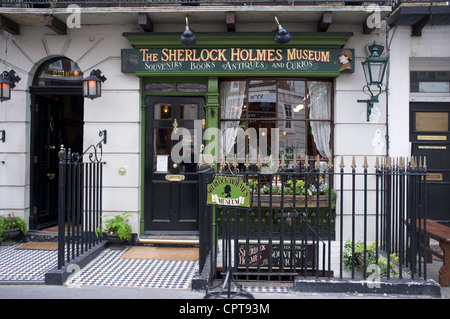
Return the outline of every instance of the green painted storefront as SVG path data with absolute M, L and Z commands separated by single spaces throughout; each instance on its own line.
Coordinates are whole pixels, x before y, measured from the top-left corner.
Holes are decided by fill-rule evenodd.
M 220 109 L 219 87 L 221 79 L 272 78 L 326 79 L 331 80 L 339 76 L 343 72 L 354 72 L 354 60 L 349 70 L 339 71 L 338 55 L 345 47 L 347 40 L 354 34 L 348 33 L 304 33 L 292 34 L 292 41 L 288 44 L 281 45 L 274 42 L 273 35 L 248 33 L 244 34 L 235 33 L 217 34 L 196 34 L 197 44 L 193 46 L 183 47 L 179 42 L 179 34 L 139 33 L 123 33 L 134 49 L 122 49 L 122 71 L 132 73 L 141 78 L 141 116 L 142 122 L 141 141 L 141 234 L 145 233 L 145 209 L 144 205 L 145 191 L 145 175 L 146 98 L 154 96 L 178 97 L 202 97 L 205 101 L 205 128 L 218 128 Z M 320 66 L 316 67 L 287 69 L 286 63 L 304 62 L 319 59 L 327 60 Z M 204 92 L 180 92 L 176 89 L 179 83 L 197 83 L 205 87 Z M 162 92 L 150 92 L 146 89 L 146 85 L 171 83 L 172 89 L 168 88 Z M 202 67 L 185 66 L 192 63 L 206 65 Z M 231 62 L 239 65 L 233 68 L 229 66 Z M 258 67 L 258 63 L 264 64 L 264 68 Z

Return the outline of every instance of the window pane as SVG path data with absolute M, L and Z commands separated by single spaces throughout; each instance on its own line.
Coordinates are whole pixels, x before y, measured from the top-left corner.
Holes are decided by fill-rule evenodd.
M 249 118 L 276 118 L 276 80 L 254 80 L 249 82 L 248 97 L 248 106 Z
M 197 119 L 198 109 L 198 104 L 181 104 L 180 115 L 180 119 L 184 119 L 188 120 L 189 119 L 193 120 Z
M 178 83 L 177 86 L 177 91 L 180 92 L 206 92 L 206 83 Z
M 154 107 L 154 119 L 171 119 L 172 117 L 172 107 L 170 104 L 160 103 L 156 103 Z
M 304 119 L 305 117 L 306 93 L 305 86 L 305 81 L 279 81 L 278 86 L 278 119 Z
M 35 85 L 42 86 L 53 86 L 80 85 L 83 78 L 83 73 L 77 64 L 69 59 L 65 58 L 60 58 L 62 59 L 52 60 L 42 67 L 41 68 L 39 73 L 35 79 Z
M 450 93 L 450 71 L 410 71 L 410 92 L 431 93 Z
M 237 119 L 246 117 L 246 93 L 245 95 L 246 81 L 232 81 L 230 82 L 222 82 L 220 88 L 220 94 L 221 116 L 222 119 Z
M 279 135 L 279 150 L 280 156 L 285 155 L 286 160 L 291 160 L 296 154 L 298 159 L 299 155 L 305 156 L 306 147 L 306 121 L 278 121 Z M 292 125 L 293 126 L 286 130 L 286 126 Z

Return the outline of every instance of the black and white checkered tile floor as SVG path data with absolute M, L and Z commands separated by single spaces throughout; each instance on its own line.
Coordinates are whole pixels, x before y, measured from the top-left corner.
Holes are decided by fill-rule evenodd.
M 0 282 L 10 281 L 11 282 L 44 282 L 45 273 L 49 271 L 57 266 L 57 251 L 47 250 L 15 249 L 23 243 L 3 243 L 0 247 Z
M 159 288 L 185 289 L 190 287 L 191 281 L 198 267 L 198 261 L 182 261 L 160 260 L 138 259 L 121 259 L 121 255 L 128 249 L 118 250 L 107 249 L 88 265 L 78 274 L 73 275 L 67 282 L 68 285 L 86 285 L 103 286 L 126 287 Z
M 106 249 L 88 265 L 70 277 L 66 282 L 66 286 L 99 286 L 122 287 L 155 288 L 180 289 L 190 289 L 192 278 L 198 268 L 198 261 L 181 261 L 138 259 L 124 259 L 120 257 L 131 247 L 123 249 Z M 56 267 L 57 263 L 57 251 L 47 250 L 15 249 L 22 243 L 3 243 L 0 247 L 0 282 L 20 282 L 24 283 L 31 282 L 44 282 L 45 273 Z M 272 292 L 279 293 L 286 293 L 288 288 L 278 287 L 244 286 L 245 291 L 256 293 Z

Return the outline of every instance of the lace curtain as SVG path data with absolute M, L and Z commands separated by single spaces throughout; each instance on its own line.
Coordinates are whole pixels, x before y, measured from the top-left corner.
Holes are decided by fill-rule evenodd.
M 312 82 L 308 82 L 308 88 L 310 95 L 310 113 L 309 118 L 318 120 L 323 119 L 328 121 L 331 117 L 331 83 L 327 82 Z M 316 121 L 310 121 L 313 138 L 317 149 L 321 155 L 328 158 L 331 157 L 330 139 L 331 131 L 330 122 Z
M 241 116 L 244 103 L 246 83 L 245 81 L 234 81 L 230 82 L 221 82 L 221 89 L 220 101 L 221 109 L 221 119 L 239 119 Z M 239 121 L 223 121 L 221 124 L 222 134 L 221 149 L 223 155 L 226 155 L 232 151 L 240 123 Z

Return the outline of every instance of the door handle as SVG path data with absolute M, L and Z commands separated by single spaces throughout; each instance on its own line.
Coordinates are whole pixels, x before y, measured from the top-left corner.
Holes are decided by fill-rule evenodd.
M 49 179 L 52 180 L 55 178 L 55 173 L 48 173 L 46 174 Z

